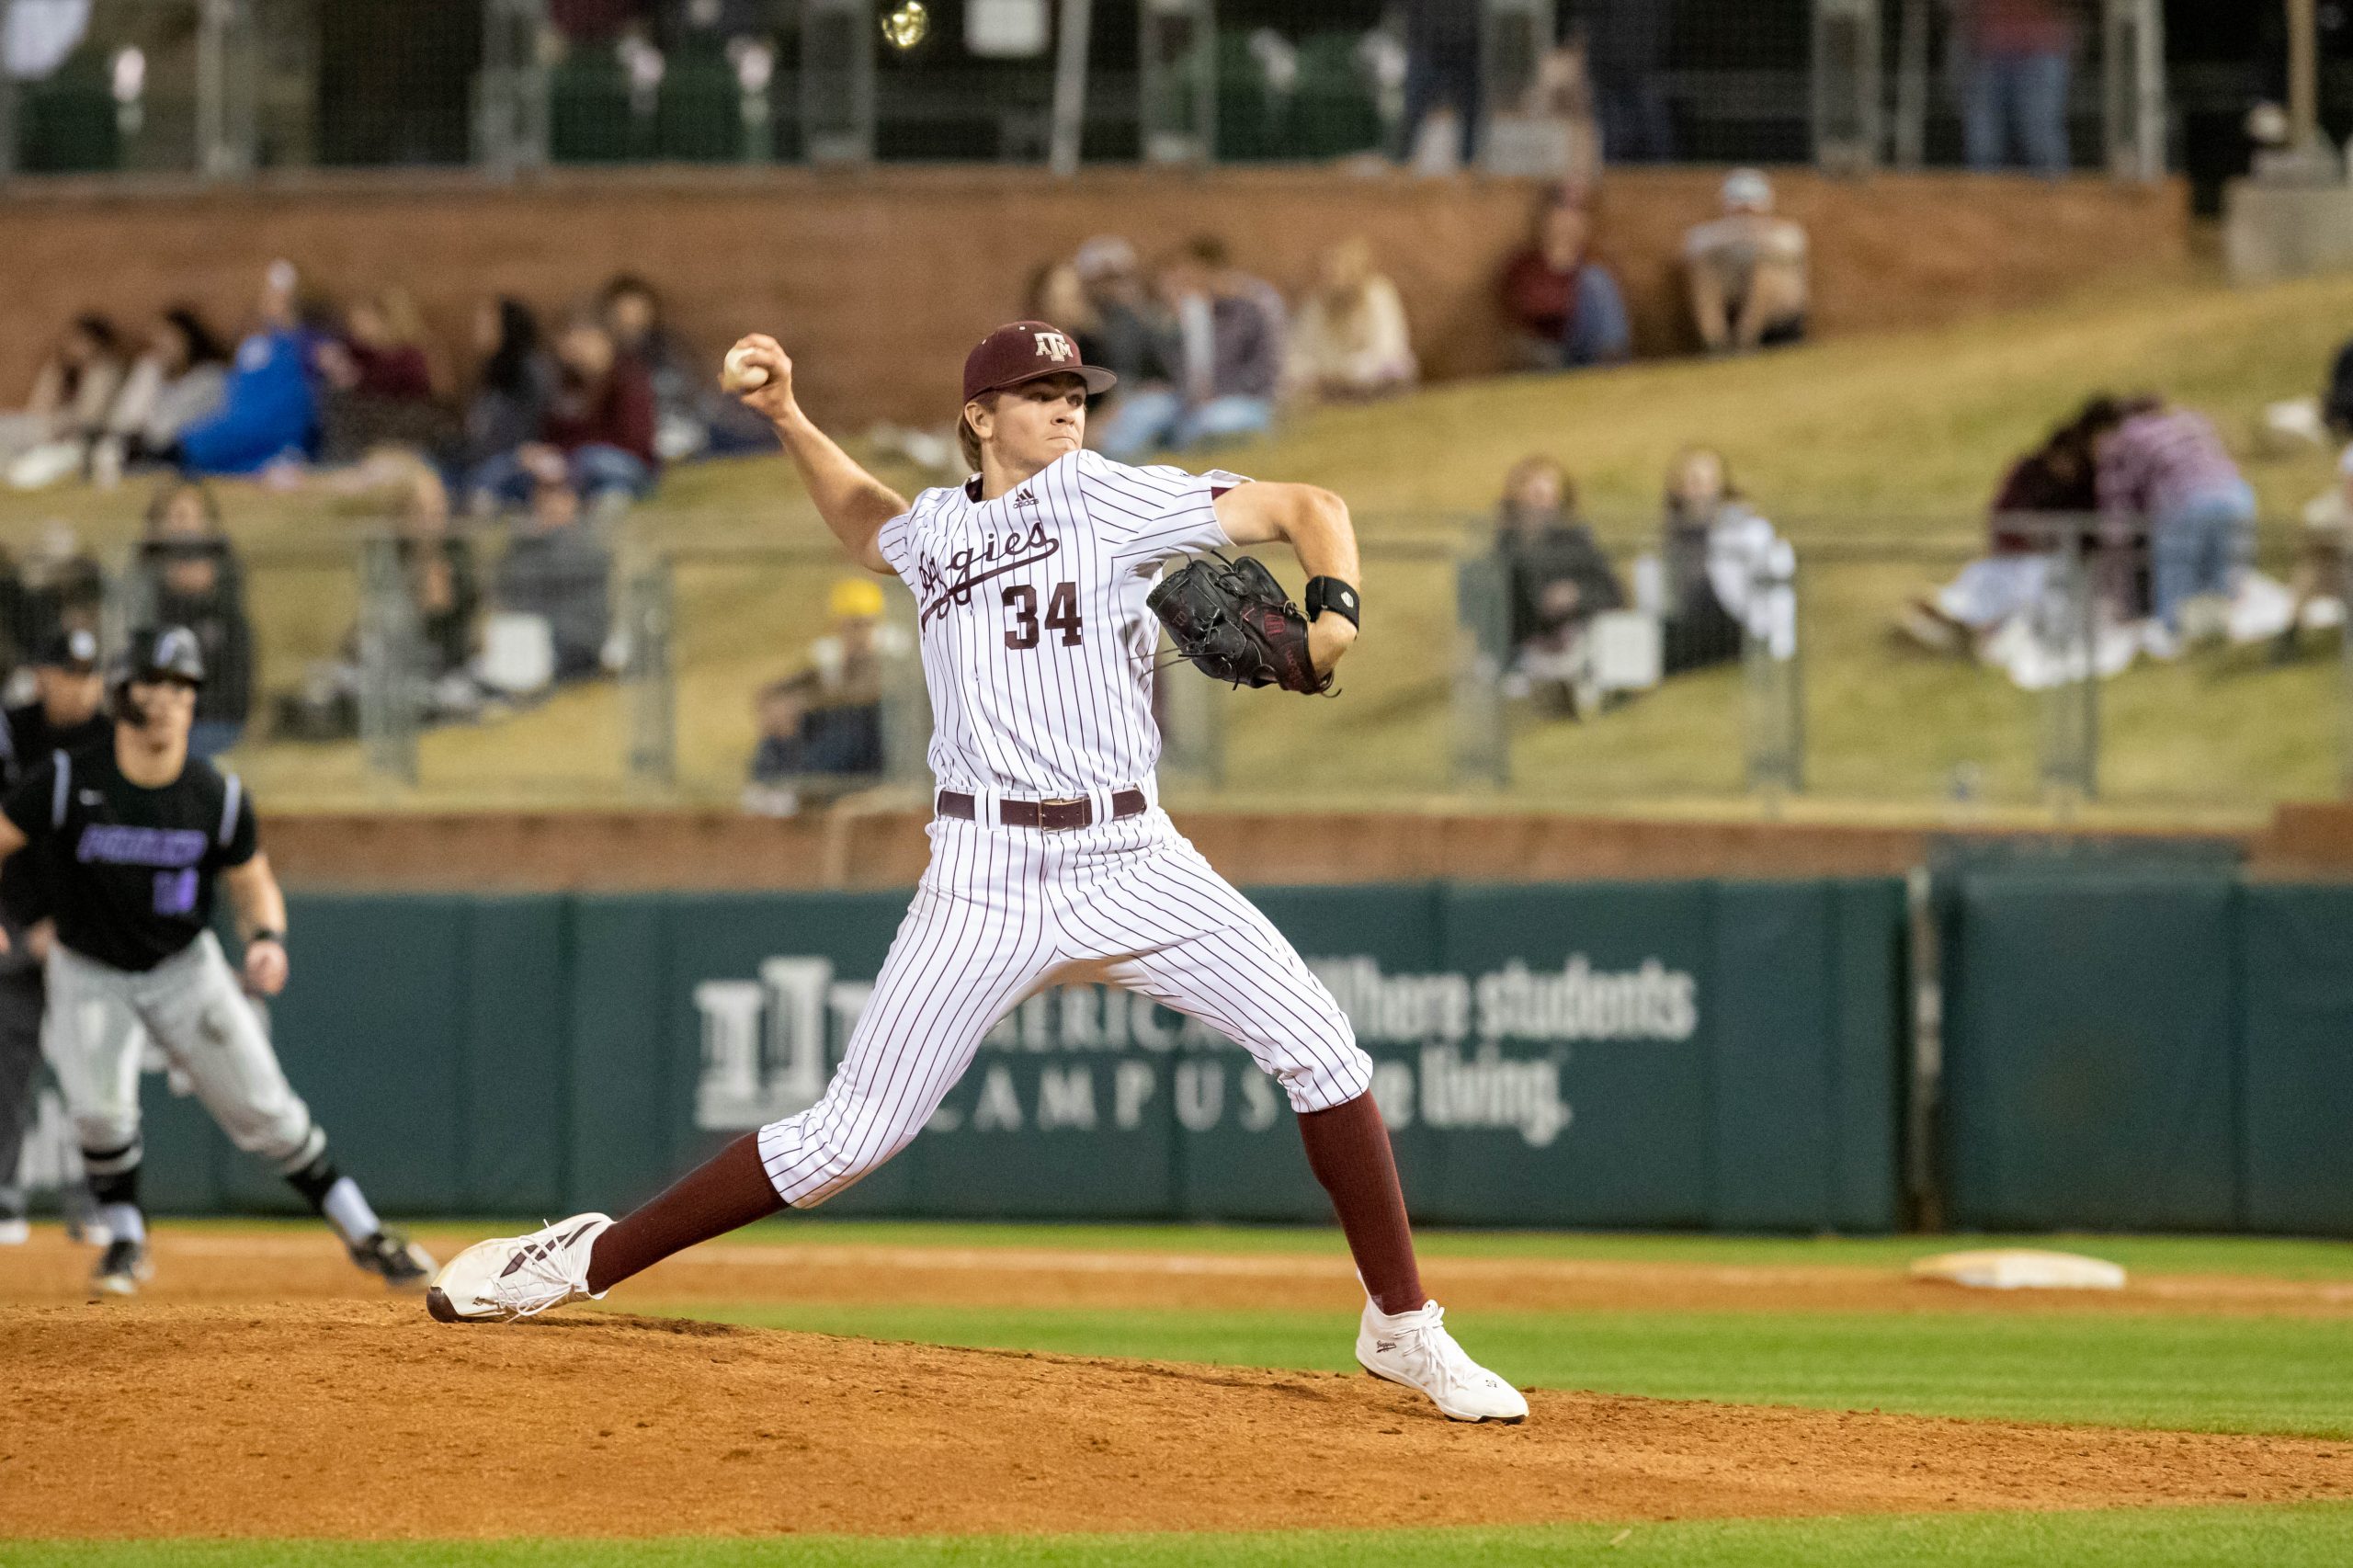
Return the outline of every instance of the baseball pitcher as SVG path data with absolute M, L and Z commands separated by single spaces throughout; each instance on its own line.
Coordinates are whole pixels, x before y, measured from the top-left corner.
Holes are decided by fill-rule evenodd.
M 790 1206 L 813 1208 L 875 1169 L 916 1136 L 1001 1017 L 1042 987 L 1109 981 L 1203 1020 L 1249 1051 L 1289 1096 L 1315 1176 L 1330 1195 L 1368 1294 L 1356 1354 L 1371 1373 L 1424 1392 L 1449 1418 L 1518 1422 L 1528 1412 L 1521 1394 L 1464 1354 L 1423 1290 L 1386 1129 L 1369 1092 L 1370 1066 L 1342 1012 L 1275 926 L 1211 869 L 1158 806 L 1154 773 L 1161 744 L 1151 704 L 1156 612 L 1195 662 L 1226 678 L 1320 691 L 1358 634 L 1358 550 L 1341 499 L 1317 488 L 1114 463 L 1083 449 L 1086 399 L 1114 383 L 1049 324 L 1023 321 L 991 333 L 967 358 L 960 432 L 974 477 L 905 502 L 853 461 L 795 403 L 791 363 L 771 337 L 745 337 L 728 357 L 730 388 L 773 422 L 826 524 L 857 562 L 904 580 L 918 600 L 921 654 L 934 714 L 932 858 L 830 1086 L 815 1107 L 745 1137 L 623 1220 L 581 1214 L 527 1236 L 477 1244 L 439 1273 L 426 1299 L 443 1321 L 504 1321 L 593 1297 L 676 1251 Z M 1249 573 L 1203 573 L 1154 596 L 1165 563 L 1206 551 L 1287 543 L 1311 577 L 1304 618 Z
M 50 1007 L 44 1039 L 110 1239 L 93 1280 L 98 1291 L 131 1295 L 150 1274 L 144 1218 L 139 1205 L 141 1031 L 156 1042 L 237 1147 L 275 1162 L 296 1190 L 337 1230 L 356 1264 L 396 1286 L 421 1284 L 434 1266 L 420 1250 L 382 1225 L 358 1187 L 328 1158 L 325 1135 L 287 1081 L 260 1020 L 210 929 L 216 882 L 226 883 L 245 944 L 243 982 L 263 994 L 277 994 L 288 979 L 284 898 L 259 847 L 256 812 L 238 778 L 188 755 L 188 738 L 205 667 L 195 634 L 176 627 L 140 633 L 111 688 L 112 742 L 50 755 L 0 802 L 0 855 L 34 854 L 54 927 L 45 964 Z

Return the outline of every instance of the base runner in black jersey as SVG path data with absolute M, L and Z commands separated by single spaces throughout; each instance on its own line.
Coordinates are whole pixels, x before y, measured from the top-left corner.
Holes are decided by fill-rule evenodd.
M 197 692 L 206 674 L 197 637 L 183 627 L 140 633 L 109 690 L 114 708 L 111 740 L 75 751 L 58 751 L 28 770 L 0 807 L 0 856 L 31 855 L 49 913 L 26 941 L 44 949 L 50 1003 L 44 1039 L 110 1239 L 93 1280 L 99 1292 L 131 1295 L 150 1272 L 138 1185 L 141 1159 L 139 1085 L 142 1038 L 153 1040 L 236 1146 L 275 1163 L 296 1190 L 337 1230 L 356 1264 L 397 1287 L 421 1286 L 435 1266 L 422 1251 L 382 1225 L 358 1187 L 328 1158 L 325 1135 L 287 1080 L 247 991 L 275 995 L 288 979 L 285 900 L 259 847 L 256 812 L 240 781 L 187 752 Z M 242 985 L 210 928 L 216 882 L 226 884 L 245 945 Z

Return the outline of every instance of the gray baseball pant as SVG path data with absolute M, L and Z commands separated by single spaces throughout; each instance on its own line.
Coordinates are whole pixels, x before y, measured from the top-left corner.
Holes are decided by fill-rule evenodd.
M 236 1147 L 271 1161 L 290 1175 L 317 1158 L 326 1141 L 287 1079 L 254 1007 L 209 931 L 182 951 L 146 972 L 122 971 L 55 945 L 48 960 L 49 1010 L 44 1043 L 92 1176 L 102 1176 L 135 1167 L 139 1159 L 141 1029 L 153 1039 Z

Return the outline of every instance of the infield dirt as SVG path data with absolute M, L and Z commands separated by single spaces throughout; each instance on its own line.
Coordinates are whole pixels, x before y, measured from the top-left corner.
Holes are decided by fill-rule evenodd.
M 508 1327 L 436 1325 L 415 1300 L 375 1297 L 314 1235 L 165 1233 L 157 1290 L 138 1301 L 84 1302 L 63 1274 L 88 1256 L 51 1242 L 16 1255 L 0 1291 L 0 1343 L 8 1418 L 0 1427 L 0 1535 L 386 1538 L 775 1532 L 924 1533 L 1272 1528 L 2093 1506 L 2353 1496 L 2353 1446 L 2339 1441 L 2063 1427 L 1674 1402 L 1534 1390 L 1532 1420 L 1520 1428 L 1463 1427 L 1439 1421 L 1418 1397 L 1362 1377 L 941 1348 L 579 1311 Z M 648 1301 L 677 1297 L 827 1274 L 728 1256 L 796 1249 L 744 1247 L 705 1253 L 725 1279 L 676 1267 L 646 1280 Z M 1275 1271 L 1174 1274 L 1158 1280 L 1255 1281 L 1261 1302 L 1333 1293 L 1321 1259 L 1297 1258 L 1305 1285 Z M 900 1267 L 901 1275 L 966 1278 L 988 1298 L 1023 1270 L 1024 1254 L 989 1270 Z M 1136 1273 L 1085 1267 L 1032 1277 L 1136 1280 Z

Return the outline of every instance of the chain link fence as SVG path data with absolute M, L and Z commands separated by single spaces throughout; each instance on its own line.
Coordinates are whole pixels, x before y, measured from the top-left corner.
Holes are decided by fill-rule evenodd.
M 1469 797 L 1571 808 L 1827 804 L 1972 814 L 2109 808 L 2246 813 L 2280 801 L 2353 793 L 2353 650 L 2343 641 L 2344 551 L 2265 550 L 2233 600 L 2188 600 L 2169 640 L 2146 619 L 2152 565 L 2145 548 L 2105 542 L 2090 519 L 2063 520 L 1995 554 L 1952 522 L 1887 520 L 1877 531 L 1791 518 L 1693 557 L 1643 518 L 1607 518 L 1592 530 L 1609 588 L 1563 607 L 1544 561 L 1480 517 L 1362 518 L 1369 634 L 1342 669 L 1337 700 L 1227 689 L 1164 656 L 1155 700 L 1165 741 L 1163 785 L 1177 801 L 1354 803 Z M 908 594 L 845 567 L 830 545 L 745 541 L 739 520 L 650 506 L 611 528 L 597 565 L 554 577 L 514 565 L 529 537 L 488 532 L 432 544 L 340 518 L 317 543 L 248 551 L 233 573 L 254 628 L 251 691 L 236 762 L 266 799 L 310 806 L 682 803 L 790 813 L 860 801 L 917 806 L 926 791 L 929 718 Z M 128 556 L 108 563 L 102 613 L 110 645 L 156 612 L 151 576 Z
M 0 175 L 118 173 L 232 179 L 267 169 L 472 165 L 499 177 L 550 165 L 983 161 L 1074 168 L 1083 161 L 1174 163 L 1396 159 L 1434 170 L 1471 162 L 1503 172 L 1589 177 L 1605 162 L 1820 163 L 1836 167 L 2006 165 L 2154 177 L 2165 168 L 2169 123 L 2160 0 L 2049 0 L 2049 25 L 2021 31 L 1973 0 L 929 0 L 919 29 L 892 0 L 0 0 Z

